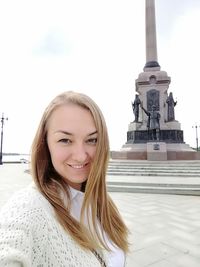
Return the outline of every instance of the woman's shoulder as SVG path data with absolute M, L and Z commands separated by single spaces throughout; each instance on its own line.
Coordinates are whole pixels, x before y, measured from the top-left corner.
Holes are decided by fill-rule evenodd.
M 52 213 L 53 209 L 47 200 L 37 189 L 33 183 L 25 188 L 22 189 L 15 193 L 14 194 L 4 205 L 1 209 L 0 212 L 0 223 L 8 221 L 33 221 L 33 223 L 37 223 L 37 218 L 41 220 L 41 216 L 37 216 L 37 214 L 40 215 L 47 213 Z

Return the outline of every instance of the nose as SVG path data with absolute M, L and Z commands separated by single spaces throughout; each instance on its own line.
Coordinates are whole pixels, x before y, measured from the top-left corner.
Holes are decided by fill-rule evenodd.
M 74 145 L 72 153 L 72 159 L 75 161 L 80 163 L 84 163 L 86 160 L 88 156 L 88 154 L 86 148 L 84 144 L 81 143 L 79 144 Z

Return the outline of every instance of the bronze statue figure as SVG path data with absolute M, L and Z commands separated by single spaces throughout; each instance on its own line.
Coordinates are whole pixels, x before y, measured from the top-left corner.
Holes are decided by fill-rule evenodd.
M 135 118 L 134 122 L 138 122 L 139 118 L 139 106 L 141 103 L 141 102 L 139 98 L 139 94 L 138 96 L 136 93 L 134 102 L 132 102 L 132 107 Z
M 175 107 L 177 103 L 177 101 L 174 101 L 173 96 L 171 91 L 170 93 L 166 101 L 166 102 L 168 105 L 168 114 L 167 112 L 168 116 L 167 119 L 168 121 L 172 121 L 175 120 L 174 106 Z
M 160 113 L 156 111 L 156 106 L 154 105 L 152 105 L 152 109 L 151 111 L 147 111 L 141 104 L 141 107 L 144 111 L 148 117 L 147 126 L 149 134 L 149 139 L 159 141 L 160 137 Z

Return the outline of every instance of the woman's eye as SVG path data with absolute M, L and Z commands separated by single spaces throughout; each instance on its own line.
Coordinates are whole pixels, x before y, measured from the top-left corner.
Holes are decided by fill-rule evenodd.
M 60 138 L 59 142 L 67 144 L 72 142 L 68 139 L 66 138 L 65 138 L 61 139 Z
M 91 138 L 87 140 L 87 143 L 92 144 L 96 144 L 97 142 L 97 138 Z

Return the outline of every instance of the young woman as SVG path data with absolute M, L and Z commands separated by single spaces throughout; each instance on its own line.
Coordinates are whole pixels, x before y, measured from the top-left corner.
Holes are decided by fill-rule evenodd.
M 33 142 L 31 154 L 31 172 L 34 182 L 28 187 L 15 194 L 12 198 L 3 208 L 0 215 L 0 266 L 46 267 L 50 266 L 57 267 L 93 267 L 97 266 L 116 267 L 125 267 L 125 256 L 128 250 L 128 231 L 117 209 L 106 190 L 106 175 L 109 156 L 109 142 L 106 124 L 100 109 L 92 99 L 83 94 L 69 91 L 61 94 L 54 98 L 44 112 Z

